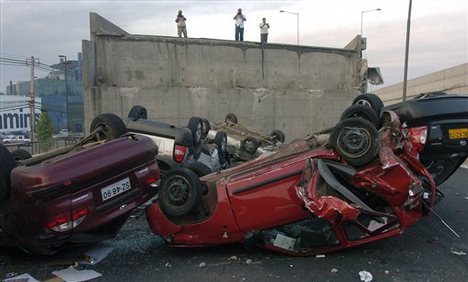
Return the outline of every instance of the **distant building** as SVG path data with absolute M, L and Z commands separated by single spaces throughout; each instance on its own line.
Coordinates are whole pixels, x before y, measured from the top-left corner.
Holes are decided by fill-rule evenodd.
M 59 63 L 50 66 L 54 69 L 47 77 L 35 79 L 34 83 L 35 93 L 36 97 L 42 98 L 42 107 L 47 110 L 53 124 L 54 131 L 58 132 L 60 129 L 69 127 L 69 132 L 82 132 L 84 119 L 83 93 L 82 80 L 82 55 L 78 52 L 78 60 L 69 60 L 65 63 L 62 59 Z M 6 87 L 6 96 L 10 96 L 29 97 L 30 81 L 24 81 Z M 68 95 L 68 122 L 67 119 L 67 93 Z M 65 66 L 67 79 L 65 84 Z M 5 107 L 0 102 L 0 109 Z M 40 108 L 36 110 L 40 114 Z M 65 86 L 67 83 L 68 93 Z

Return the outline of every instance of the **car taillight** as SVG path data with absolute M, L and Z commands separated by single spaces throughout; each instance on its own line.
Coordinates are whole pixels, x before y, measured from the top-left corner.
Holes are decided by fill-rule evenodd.
M 426 143 L 427 137 L 427 126 L 424 126 L 420 127 L 408 128 L 408 136 L 410 141 L 417 151 L 420 152 L 423 150 Z
M 54 231 L 61 232 L 68 231 L 76 227 L 83 222 L 86 217 L 89 213 L 88 208 L 80 208 L 73 210 L 72 214 L 68 213 L 64 213 L 54 217 L 47 223 L 47 227 Z
M 179 145 L 175 145 L 174 150 L 173 157 L 174 155 L 174 160 L 179 163 L 183 161 L 187 148 L 185 146 Z

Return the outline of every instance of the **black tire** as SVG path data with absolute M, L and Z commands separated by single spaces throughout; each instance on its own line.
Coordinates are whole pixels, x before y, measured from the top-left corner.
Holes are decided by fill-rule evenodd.
M 227 150 L 228 146 L 227 139 L 227 134 L 224 132 L 220 131 L 216 133 L 214 141 L 218 148 L 218 158 L 220 165 L 221 163 L 222 168 L 225 168 L 230 167 L 231 163 L 228 151 Z
M 243 140 L 241 142 L 241 149 L 250 154 L 254 154 L 257 150 L 259 148 L 260 144 L 258 140 L 252 137 L 248 136 Z
M 195 211 L 201 205 L 202 201 L 203 188 L 198 176 L 193 171 L 183 168 L 176 168 L 167 173 L 162 181 L 160 190 L 159 191 L 159 204 L 163 212 L 167 215 L 177 217 L 183 216 Z
M 211 169 L 202 163 L 201 162 L 193 161 L 188 161 L 184 163 L 184 168 L 188 169 L 194 172 L 198 177 L 202 177 L 211 173 L 212 173 Z
M 228 113 L 225 118 L 225 122 L 229 124 L 229 123 L 233 124 L 237 124 L 238 123 L 238 119 L 236 115 L 233 113 Z
M 108 141 L 119 138 L 121 136 L 127 133 L 127 129 L 125 125 L 121 119 L 117 115 L 110 113 L 106 113 L 97 116 L 93 120 L 90 127 L 90 131 L 91 133 L 100 127 L 102 128 L 96 134 L 97 140 L 108 140 Z
M 14 158 L 7 148 L 0 144 L 0 200 L 2 200 L 7 199 L 9 195 L 10 191 L 10 176 L 11 172 L 16 165 L 15 159 Z
M 203 122 L 201 118 L 197 117 L 191 117 L 188 124 L 188 127 L 192 133 L 193 145 L 194 147 L 198 147 L 201 143 L 201 139 L 203 134 Z M 196 132 L 199 130 L 200 130 L 200 132 Z
M 273 130 L 270 134 L 270 135 L 272 139 L 275 144 L 278 143 L 284 143 L 285 139 L 285 133 L 280 130 Z
M 134 121 L 136 121 L 139 119 L 147 119 L 147 110 L 145 107 L 137 105 L 134 105 L 130 110 L 128 115 L 128 119 L 130 119 Z
M 17 149 L 11 153 L 15 161 L 19 161 L 28 159 L 32 158 L 32 157 L 31 153 L 23 149 Z
M 367 164 L 374 160 L 378 154 L 379 150 L 378 135 L 377 129 L 368 121 L 358 117 L 353 117 L 342 121 L 336 125 L 330 137 L 330 143 L 344 160 L 350 165 L 355 167 L 359 167 Z
M 206 138 L 208 134 L 211 129 L 211 127 L 210 122 L 206 119 L 204 118 L 202 119 L 203 127 L 202 139 L 206 139 Z
M 356 105 L 357 104 L 367 106 L 373 109 L 380 118 L 380 116 L 384 105 L 381 99 L 377 95 L 370 93 L 367 93 L 359 95 L 353 100 L 352 105 Z
M 351 118 L 356 117 L 358 117 L 367 120 L 377 128 L 381 127 L 380 126 L 380 118 L 379 118 L 374 110 L 367 106 L 361 105 L 353 105 L 344 110 L 340 118 L 340 121 Z

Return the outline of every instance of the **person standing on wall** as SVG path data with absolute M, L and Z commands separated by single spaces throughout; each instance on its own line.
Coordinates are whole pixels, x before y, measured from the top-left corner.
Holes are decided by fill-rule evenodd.
M 242 9 L 239 8 L 237 13 L 234 18 L 235 22 L 236 20 L 235 27 L 235 40 L 238 41 L 243 41 L 244 25 L 245 20 L 246 22 L 246 18 L 242 13 Z
M 259 26 L 260 28 L 261 34 L 261 43 L 263 44 L 267 43 L 268 37 L 268 30 L 270 27 L 268 23 L 266 23 L 266 18 L 263 18 L 262 21 Z
M 177 23 L 177 27 L 178 37 L 182 37 L 182 33 L 186 39 L 187 37 L 186 22 L 185 24 L 186 19 L 182 14 L 182 10 L 179 10 L 175 22 Z

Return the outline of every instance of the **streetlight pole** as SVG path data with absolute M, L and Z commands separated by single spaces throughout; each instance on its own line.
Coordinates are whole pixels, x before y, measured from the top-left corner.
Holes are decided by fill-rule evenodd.
M 375 8 L 377 9 L 373 9 L 362 11 L 361 12 L 361 25 L 360 34 L 361 38 L 363 34 L 363 17 L 364 13 L 366 13 L 375 11 L 379 11 L 382 9 L 380 8 Z
M 297 45 L 299 45 L 299 13 L 297 12 L 291 12 L 283 10 L 280 10 L 281 13 L 287 13 L 296 15 L 297 19 Z
M 65 100 L 66 108 L 66 117 L 67 121 L 66 124 L 67 126 L 67 130 L 70 134 L 69 129 L 69 93 L 68 88 L 67 69 L 67 63 L 68 65 L 67 57 L 64 55 L 59 55 L 59 58 L 65 60 L 63 61 L 64 67 L 64 74 L 65 84 L 66 102 Z
M 407 86 L 408 62 L 409 50 L 410 32 L 411 14 L 412 4 L 412 0 L 409 0 L 408 18 L 407 21 L 406 39 L 405 50 L 405 57 L 404 70 L 403 89 L 403 95 L 402 100 L 406 102 L 407 90 Z

